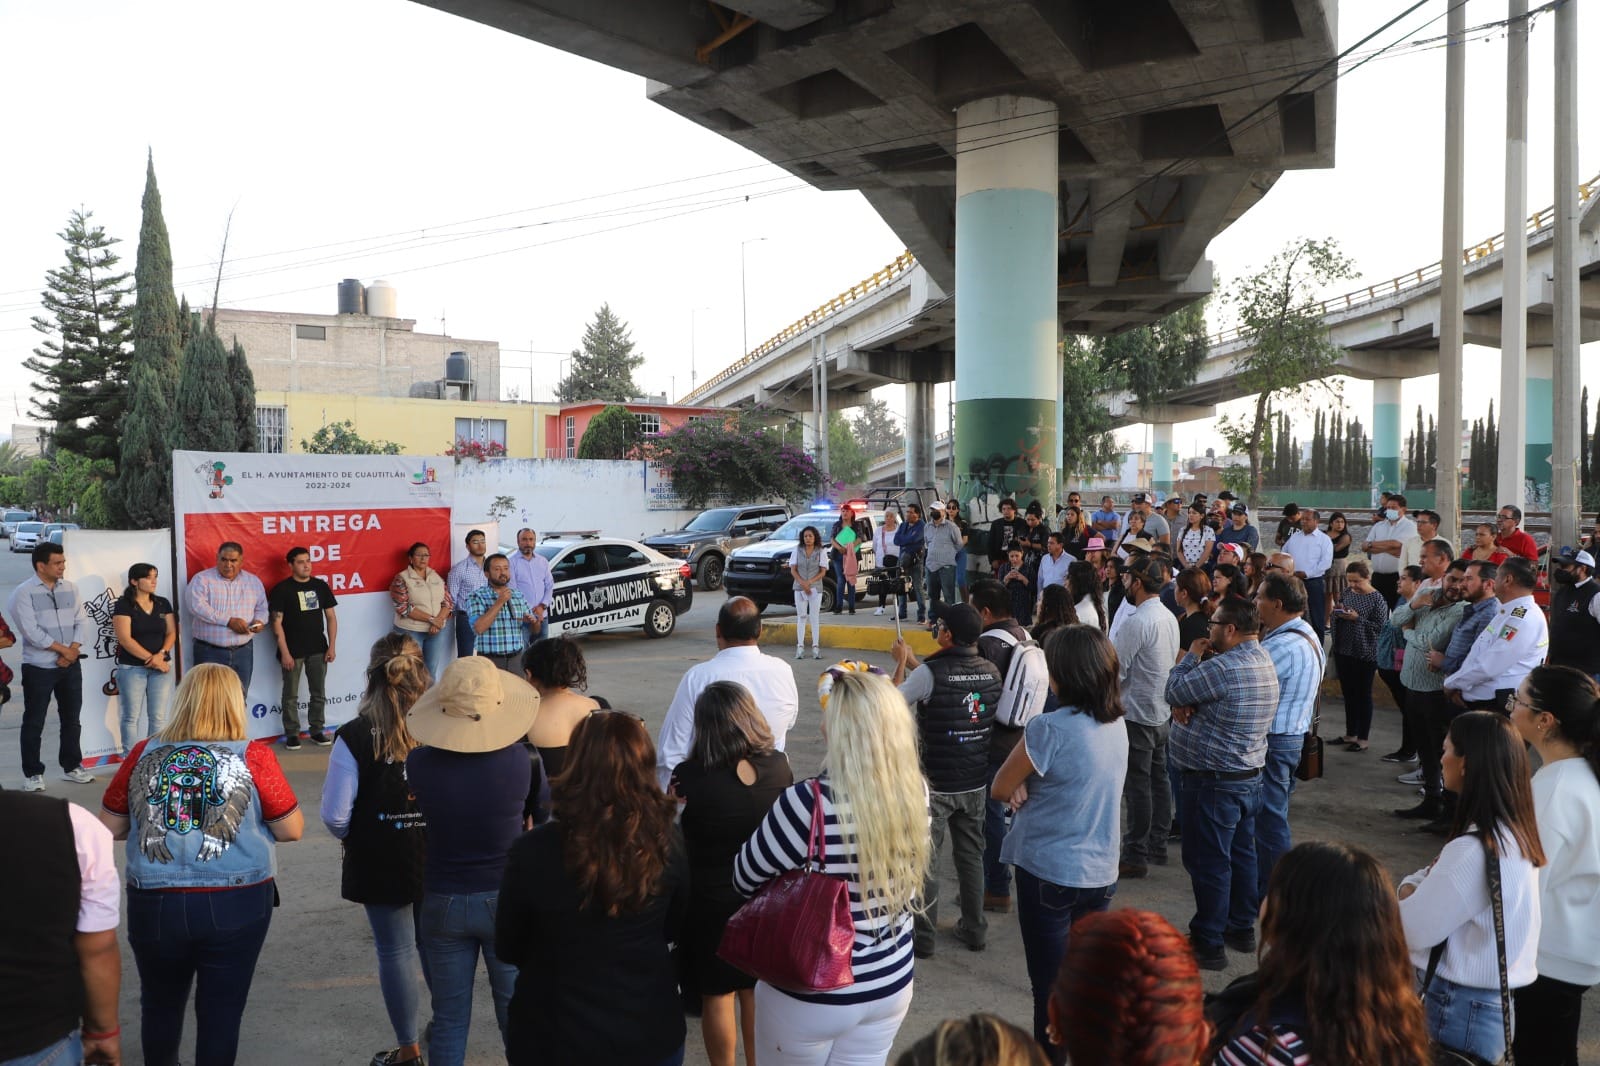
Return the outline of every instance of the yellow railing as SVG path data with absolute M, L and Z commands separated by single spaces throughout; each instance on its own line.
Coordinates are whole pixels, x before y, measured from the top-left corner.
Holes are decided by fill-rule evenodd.
M 829 317 L 884 286 L 915 266 L 917 260 L 908 249 L 882 269 L 829 300 L 771 337 L 737 361 L 712 377 L 682 398 L 678 403 L 690 403 L 724 381 L 751 365 L 802 333 L 816 326 Z

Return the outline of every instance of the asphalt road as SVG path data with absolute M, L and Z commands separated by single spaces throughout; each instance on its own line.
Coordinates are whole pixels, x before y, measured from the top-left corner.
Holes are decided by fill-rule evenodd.
M 308 816 L 304 840 L 279 847 L 281 899 L 257 971 L 245 1017 L 241 1064 L 313 1063 L 362 1065 L 393 1041 L 381 1003 L 371 937 L 360 907 L 339 898 L 339 846 L 316 818 L 328 751 L 310 746 L 279 756 Z M 1291 815 L 1296 839 L 1342 839 L 1375 852 L 1397 879 L 1431 861 L 1440 841 L 1389 815 L 1389 809 L 1414 802 L 1413 791 L 1394 782 L 1400 768 L 1377 760 L 1398 741 L 1398 715 L 1380 708 L 1369 754 L 1328 753 L 1326 778 L 1300 787 Z M 930 1030 L 937 1021 L 986 1009 L 1027 1027 L 1032 1010 L 1015 915 L 991 915 L 987 951 L 970 953 L 946 931 L 933 959 L 918 962 L 915 999 L 896 1046 L 903 1048 Z M 699 595 L 672 638 L 653 642 L 631 632 L 584 638 L 592 692 L 643 716 L 653 731 L 658 728 L 682 671 L 715 653 L 712 629 L 721 594 Z M 1121 883 L 1113 905 L 1155 909 L 1184 929 L 1193 909 L 1189 883 L 1175 853 L 1173 866 L 1152 868 L 1149 879 Z M 793 665 L 801 695 L 801 715 L 787 746 L 797 777 L 815 773 L 823 753 L 814 683 L 822 663 L 789 660 L 787 647 L 771 649 Z M 502 1061 L 487 984 L 480 971 L 468 1061 L 476 1065 Z M 18 741 L 20 706 L 15 701 L 0 712 L 0 781 L 10 788 L 20 784 Z M 138 1062 L 138 980 L 124 940 L 123 1032 L 128 1063 Z M 50 794 L 69 797 L 94 811 L 111 773 L 103 770 L 96 785 L 77 785 L 47 776 Z M 956 917 L 954 880 L 947 851 L 939 860 L 943 877 L 941 923 L 947 930 Z M 1585 1018 L 1582 1061 L 1600 1061 L 1600 1022 L 1592 1002 Z M 0 598 L 29 571 L 24 558 L 0 555 Z M 1253 960 L 1231 954 L 1229 971 L 1205 975 L 1212 991 L 1253 967 Z M 700 1065 L 704 1059 L 697 1023 L 690 1020 L 687 1062 Z M 857 657 L 889 667 L 886 655 L 840 652 L 834 658 Z M 45 739 L 46 761 L 53 766 L 55 730 L 52 722 Z M 1342 708 L 1324 701 L 1325 722 L 1339 723 Z M 15 648 L 3 656 L 16 667 Z M 541 964 L 560 968 L 559 957 Z

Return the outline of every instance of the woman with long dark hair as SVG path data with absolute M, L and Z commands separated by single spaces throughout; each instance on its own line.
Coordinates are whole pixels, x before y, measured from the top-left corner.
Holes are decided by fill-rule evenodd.
M 1539 877 L 1541 920 L 1535 982 L 1516 992 L 1517 1027 L 1514 1039 L 1515 1061 L 1526 1066 L 1577 1066 L 1578 1027 L 1585 992 L 1600 979 L 1600 909 L 1595 905 L 1600 886 L 1600 688 L 1592 677 L 1567 666 L 1546 666 L 1533 669 L 1512 698 L 1511 721 L 1522 737 L 1538 751 L 1542 765 L 1531 782 L 1535 813 L 1547 861 Z
M 419 648 L 409 637 L 390 633 L 374 644 L 358 715 L 339 729 L 331 749 L 319 815 L 331 834 L 343 842 L 341 897 L 363 905 L 377 951 L 379 985 L 398 1046 L 378 1054 L 373 1061 L 380 1066 L 409 1066 L 422 1063 L 418 1025 L 419 968 L 427 981 L 427 960 L 421 952 L 420 918 L 426 843 L 424 824 L 405 777 L 405 758 L 417 745 L 406 724 L 406 714 L 432 682 Z
M 1353 540 L 1346 517 L 1342 512 L 1335 511 L 1330 514 L 1326 532 L 1333 545 L 1333 561 L 1326 575 L 1325 597 L 1327 614 L 1324 619 L 1324 631 L 1331 623 L 1332 605 L 1338 601 L 1344 590 L 1344 574 Z
M 1509 988 L 1518 989 L 1534 982 L 1540 930 L 1537 869 L 1546 862 L 1534 811 L 1528 760 L 1522 739 L 1504 715 L 1486 710 L 1461 713 L 1450 725 L 1441 761 L 1444 787 L 1459 794 L 1450 838 L 1434 862 L 1400 882 L 1400 910 L 1412 961 L 1420 978 L 1433 966 L 1423 998 L 1429 1031 L 1436 1041 L 1495 1063 L 1505 1054 L 1499 970 L 1486 860 L 1497 861 L 1502 889 L 1505 953 Z
M 1294 847 L 1275 863 L 1262 908 L 1262 934 L 1257 973 L 1237 980 L 1219 997 L 1212 1017 L 1217 1026 L 1212 1061 L 1227 1066 L 1266 1064 L 1421 1066 L 1429 1061 L 1429 1044 L 1393 884 L 1380 863 L 1368 853 L 1334 842 L 1307 842 Z
M 174 683 L 170 652 L 176 640 L 176 617 L 170 601 L 156 594 L 159 570 L 151 563 L 134 563 L 128 570 L 128 585 L 114 605 L 112 623 L 116 644 L 116 679 L 119 698 L 121 754 L 126 757 L 137 741 L 163 730 L 170 710 Z M 141 729 L 140 716 L 146 719 Z
M 1242 565 L 1242 573 L 1247 586 L 1242 590 L 1245 597 L 1253 600 L 1265 576 L 1268 563 L 1268 558 L 1266 554 L 1261 552 L 1251 552 L 1244 559 Z
M 562 773 L 568 743 L 576 725 L 602 706 L 598 700 L 583 694 L 587 684 L 587 666 L 581 647 L 569 635 L 534 642 L 524 651 L 522 659 L 523 676 L 540 694 L 539 712 L 528 735 L 528 740 L 538 751 L 545 782 Z
M 1348 565 L 1346 572 L 1346 590 L 1334 612 L 1333 652 L 1339 683 L 1345 706 L 1346 734 L 1331 743 L 1345 745 L 1345 751 L 1366 752 L 1373 714 L 1373 680 L 1378 666 L 1377 651 L 1379 633 L 1389 617 L 1386 600 L 1372 585 L 1369 563 L 1356 559 Z
M 1213 602 L 1219 604 L 1224 597 L 1231 597 L 1243 600 L 1251 598 L 1247 595 L 1248 582 L 1237 565 L 1229 563 L 1221 563 L 1212 570 Z
M 1105 633 L 1109 627 L 1109 614 L 1098 572 L 1092 563 L 1080 560 L 1069 565 L 1066 584 L 1073 612 L 1073 621 L 1077 624 L 1095 626 Z
M 678 938 L 689 904 L 689 867 L 683 841 L 674 824 L 677 803 L 661 791 L 655 772 L 655 748 L 641 719 L 626 713 L 600 711 L 582 720 L 573 731 L 563 772 L 552 781 L 553 818 L 512 843 L 499 895 L 495 937 L 496 955 L 519 969 L 508 1012 L 506 1061 L 510 1064 L 664 1066 L 681 1062 L 686 1031 L 669 944 Z
M 1189 567 L 1199 566 L 1209 559 L 1216 533 L 1205 523 L 1205 510 L 1203 505 L 1197 502 L 1190 505 L 1187 514 L 1187 525 L 1177 537 L 1174 543 L 1178 550 L 1179 557 L 1184 566 Z
M 1214 606 L 1211 599 L 1212 582 L 1203 569 L 1196 566 L 1191 566 L 1180 572 L 1175 581 L 1174 598 L 1184 613 L 1179 620 L 1179 638 L 1180 658 L 1195 641 L 1208 635 L 1210 614 Z
M 687 991 L 700 997 L 702 1037 L 712 1066 L 733 1066 L 741 1035 L 747 1063 L 755 1061 L 754 979 L 723 962 L 716 954 L 727 921 L 745 900 L 732 886 L 733 861 L 740 848 L 760 824 L 780 792 L 794 783 L 786 755 L 774 748 L 773 737 L 749 690 L 734 681 L 716 681 L 707 686 L 695 702 L 695 735 L 690 757 L 673 770 L 670 789 L 683 805 L 681 825 L 689 859 L 691 892 L 688 917 L 679 945 L 682 983 Z
M 1049 585 L 1042 591 L 1040 607 L 1030 634 L 1035 641 L 1041 641 L 1053 631 L 1067 625 L 1076 624 L 1077 618 L 1069 591 L 1064 585 Z
M 1045 644 L 1050 689 L 1060 709 L 1033 719 L 994 778 L 990 797 L 1011 807 L 1016 814 L 1001 850 L 1001 861 L 1014 865 L 1017 880 L 1018 918 L 1033 997 L 1035 1038 L 1045 1044 L 1049 997 L 1075 919 L 1107 908 L 1116 888 L 1121 838 L 1120 808 L 1128 761 L 1128 738 L 1120 695 L 1118 658 L 1109 638 L 1096 628 L 1079 625 L 1056 630 Z

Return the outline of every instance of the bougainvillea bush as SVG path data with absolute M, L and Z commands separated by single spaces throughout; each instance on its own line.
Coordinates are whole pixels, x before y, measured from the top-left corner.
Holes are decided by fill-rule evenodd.
M 674 491 L 688 508 L 700 508 L 720 499 L 745 500 L 780 499 L 795 507 L 810 502 L 825 486 L 826 479 L 811 456 L 799 447 L 784 442 L 779 431 L 762 426 L 747 416 L 723 421 L 709 419 L 690 422 L 647 440 L 645 456 L 672 477 Z

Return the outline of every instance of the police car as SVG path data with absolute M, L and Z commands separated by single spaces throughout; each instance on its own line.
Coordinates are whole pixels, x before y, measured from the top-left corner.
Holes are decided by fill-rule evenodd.
M 647 638 L 663 638 L 674 632 L 677 617 L 692 605 L 692 569 L 634 541 L 600 535 L 597 530 L 544 533 L 535 551 L 549 562 L 554 580 L 553 604 L 547 618 L 546 636 L 579 635 L 641 626 Z M 501 548 L 508 556 L 516 549 Z

